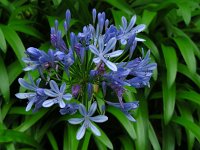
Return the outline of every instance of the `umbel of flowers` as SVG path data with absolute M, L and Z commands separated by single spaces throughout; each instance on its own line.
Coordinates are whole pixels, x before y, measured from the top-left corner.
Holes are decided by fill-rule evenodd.
M 66 19 L 64 22 L 65 36 L 63 37 L 61 32 L 58 28 L 58 20 L 55 21 L 55 26 L 51 28 L 51 32 L 50 37 L 52 46 L 53 47 L 46 52 L 33 47 L 28 48 L 25 53 L 26 53 L 27 57 L 22 59 L 28 66 L 23 70 L 29 72 L 35 70 L 39 71 L 40 77 L 35 82 L 29 74 L 29 82 L 28 82 L 21 78 L 18 79 L 20 85 L 28 90 L 26 93 L 17 93 L 16 97 L 20 99 L 28 99 L 28 103 L 26 109 L 27 112 L 34 106 L 33 111 L 37 111 L 43 107 L 47 108 L 56 105 L 60 108 L 60 115 L 72 115 L 76 113 L 83 117 L 72 118 L 67 121 L 71 124 L 82 124 L 78 131 L 76 137 L 79 141 L 83 137 L 87 128 L 90 128 L 93 133 L 97 136 L 101 135 L 100 131 L 93 122 L 100 123 L 107 121 L 108 117 L 105 115 L 106 105 L 120 109 L 130 121 L 135 121 L 130 112 L 139 106 L 139 101 L 128 102 L 128 103 L 123 102 L 123 95 L 128 86 L 136 88 L 141 88 L 149 85 L 149 81 L 156 66 L 156 64 L 150 62 L 150 51 L 141 57 L 133 59 L 132 56 L 138 42 L 142 42 L 145 40 L 137 37 L 137 34 L 145 29 L 145 25 L 142 24 L 135 26 L 136 16 L 132 17 L 129 24 L 124 16 L 121 19 L 121 26 L 117 27 L 108 21 L 104 12 L 96 14 L 96 9 L 93 9 L 92 14 L 92 24 L 83 27 L 83 31 L 76 34 L 69 31 L 70 27 L 71 14 L 69 10 L 66 11 Z M 118 98 L 118 102 L 113 102 L 106 95 L 111 93 L 113 91 Z M 104 105 L 99 105 L 98 99 L 96 97 L 97 93 L 102 93 Z

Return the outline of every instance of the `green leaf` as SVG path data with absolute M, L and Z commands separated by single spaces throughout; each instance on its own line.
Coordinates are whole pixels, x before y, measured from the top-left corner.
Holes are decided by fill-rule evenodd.
M 11 130 L 0 130 L 0 143 L 10 142 L 14 142 L 21 143 L 36 147 L 39 147 L 39 145 L 36 140 L 31 137 L 33 136 L 29 136 L 22 132 Z
M 119 139 L 120 140 L 122 144 L 123 150 L 133 150 L 134 144 L 133 146 L 133 141 L 129 138 L 126 136 L 120 136 Z
M 182 91 L 178 91 L 177 94 L 177 99 L 184 100 L 188 100 L 197 104 L 200 105 L 200 94 L 196 92 L 191 90 L 192 91 L 180 90 Z
M 192 80 L 194 84 L 196 84 L 200 89 L 200 76 L 196 73 L 192 73 L 190 69 L 189 71 L 189 68 L 184 65 L 180 63 L 178 65 L 178 72 L 179 72 L 187 77 L 191 80 Z
M 48 133 L 47 131 L 47 136 L 53 149 L 54 150 L 58 150 L 58 146 L 56 140 L 51 131 L 49 131 Z
M 146 10 L 144 10 L 142 15 L 142 19 L 141 23 L 146 25 L 148 27 L 154 18 L 156 17 L 157 13 L 152 11 Z
M 175 148 L 175 137 L 173 129 L 170 125 L 166 125 L 168 126 L 163 126 L 163 131 L 162 129 L 163 133 L 162 146 L 162 148 L 164 150 L 174 150 Z
M 134 12 L 135 11 L 131 9 L 133 8 L 129 7 L 131 6 L 129 5 L 123 0 L 103 0 L 106 2 L 117 8 L 130 15 L 132 15 Z
M 19 24 L 20 25 L 13 24 L 11 25 L 9 25 L 9 27 L 16 31 L 24 33 L 30 35 L 39 39 L 42 40 L 44 39 L 44 36 L 37 30 L 33 27 L 29 25 Z
M 23 63 L 22 58 L 25 56 L 24 51 L 25 53 L 25 48 L 20 38 L 16 32 L 11 28 L 7 26 L 1 26 L 2 30 L 4 34 L 5 38 L 12 48 L 16 55 L 18 59 L 22 66 L 24 66 L 24 61 Z
M 22 66 L 20 64 L 18 60 L 16 60 L 16 61 L 9 65 L 7 69 L 8 73 L 9 82 L 10 86 L 22 72 L 23 70 L 22 71 Z
M 8 102 L 10 98 L 10 93 L 9 80 L 6 68 L 6 66 L 5 66 L 2 58 L 0 54 L 0 82 L 1 80 L 0 86 L 0 90 L 6 102 Z
M 113 146 L 111 141 L 110 140 L 104 132 L 104 131 L 100 129 L 102 128 L 100 128 L 97 126 L 96 126 L 99 130 L 101 132 L 101 136 L 93 136 L 95 139 L 99 141 L 110 149 L 114 150 L 113 149 Z
M 178 108 L 181 114 L 181 116 L 182 116 L 191 121 L 194 122 L 194 119 L 193 118 L 191 109 L 187 106 L 187 103 L 181 102 L 183 103 L 179 103 Z M 187 139 L 188 150 L 192 150 L 193 148 L 194 143 L 195 141 L 195 137 L 194 135 L 190 130 L 186 129 Z
M 30 128 L 32 126 L 40 119 L 46 114 L 48 110 L 47 109 L 43 109 L 38 112 L 32 115 L 25 120 L 21 125 L 14 129 L 17 131 L 19 131 L 23 132 Z
M 136 135 L 137 137 L 135 141 L 135 145 L 136 149 L 141 150 L 139 149 L 144 150 L 148 149 L 148 145 L 150 145 L 148 137 L 148 121 L 149 123 L 148 117 L 148 113 L 147 98 L 146 100 L 143 93 L 139 93 L 136 95 L 138 95 L 137 99 L 141 100 L 139 102 L 139 106 L 136 112 L 136 118 L 137 122 L 133 124 L 135 128 L 136 132 Z
M 6 53 L 7 47 L 5 38 L 1 28 L 0 26 L 0 49 L 5 53 Z
M 114 20 L 116 26 L 122 25 L 121 24 L 121 17 L 123 16 L 128 17 L 126 13 L 118 10 L 112 9 L 111 9 Z
M 63 144 L 64 142 L 63 147 L 63 149 L 66 150 L 74 149 L 78 149 L 79 142 L 76 138 L 77 127 L 73 125 L 67 124 L 67 128 L 64 133 Z
M 179 124 L 183 126 L 187 129 L 191 131 L 195 136 L 200 143 L 200 131 L 199 133 L 200 129 L 199 125 L 198 125 L 195 123 L 189 120 L 184 117 L 175 117 L 171 120 L 174 122 Z
M 88 148 L 91 136 L 91 132 L 86 132 L 84 136 L 84 139 L 82 140 L 84 140 L 82 145 L 81 150 L 88 150 Z
M 22 115 L 31 115 L 34 113 L 31 111 L 25 111 L 25 107 L 11 107 L 13 108 L 9 110 L 8 114 Z
M 171 119 L 173 115 L 175 105 L 176 95 L 176 84 L 174 84 L 170 87 L 168 87 L 166 80 L 167 79 L 163 79 L 162 87 L 163 93 L 163 104 L 164 102 L 163 106 L 164 104 L 163 108 L 164 106 L 163 112 L 164 110 L 163 114 L 164 112 L 164 123 L 167 124 L 168 124 Z
M 187 40 L 186 41 L 184 37 L 177 37 L 173 39 L 175 40 L 175 41 L 178 46 L 181 53 L 187 65 L 189 70 L 193 73 L 197 72 L 196 71 L 196 60 L 193 49 L 191 48 L 190 44 Z
M 99 139 L 94 138 L 94 140 L 96 144 L 98 149 L 101 150 L 107 150 L 107 148 L 103 143 L 98 140 Z
M 113 107 L 109 107 L 105 110 L 107 111 L 117 118 L 117 119 L 122 125 L 129 135 L 133 140 L 136 139 L 136 133 L 134 128 L 132 124 L 127 118 L 124 113 L 119 110 L 119 109 Z
M 149 121 L 149 126 L 148 131 L 149 139 L 152 145 L 154 150 L 161 150 L 161 148 L 156 135 L 154 130 L 153 127 Z
M 170 87 L 174 84 L 176 76 L 177 70 L 177 62 L 178 62 L 175 50 L 173 47 L 168 47 L 164 45 L 161 45 L 165 61 L 167 70 L 167 81 L 168 87 Z

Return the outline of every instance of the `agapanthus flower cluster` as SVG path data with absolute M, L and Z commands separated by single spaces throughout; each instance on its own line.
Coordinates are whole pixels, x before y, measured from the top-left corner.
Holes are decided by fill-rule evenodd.
M 88 127 L 97 137 L 101 135 L 97 125 L 92 122 L 101 123 L 107 121 L 108 118 L 105 114 L 107 104 L 111 107 L 115 107 L 123 112 L 126 117 L 131 121 L 136 121 L 131 114 L 139 105 L 139 101 L 135 100 L 131 102 L 124 102 L 123 95 L 127 89 L 127 87 L 142 88 L 149 85 L 149 81 L 157 64 L 150 61 L 150 51 L 149 51 L 141 57 L 136 58 L 132 58 L 138 42 L 142 42 L 146 40 L 137 37 L 139 33 L 145 29 L 145 25 L 142 24 L 135 26 L 136 16 L 131 17 L 129 24 L 125 17 L 121 17 L 121 26 L 117 27 L 108 20 L 104 12 L 97 14 L 96 9 L 93 9 L 92 14 L 93 19 L 91 24 L 84 26 L 82 31 L 77 34 L 70 32 L 70 26 L 71 14 L 69 10 L 66 11 L 66 19 L 64 22 L 64 27 L 65 31 L 64 35 L 58 27 L 59 23 L 56 19 L 55 24 L 51 29 L 50 37 L 52 46 L 46 51 L 31 47 L 26 50 L 27 57 L 22 59 L 27 65 L 23 70 L 29 72 L 35 70 L 39 71 L 40 77 L 35 82 L 29 73 L 29 81 L 19 78 L 19 84 L 28 91 L 24 93 L 17 93 L 16 97 L 20 99 L 28 99 L 27 112 L 33 107 L 35 112 L 42 108 L 59 107 L 61 115 L 72 115 L 71 119 L 67 120 L 69 124 L 82 124 L 77 133 L 76 137 L 79 141 L 84 135 Z M 96 96 L 98 93 L 102 93 L 103 97 L 104 105 L 100 105 Z M 114 93 L 118 99 L 116 100 L 108 96 L 110 93 Z M 73 114 L 78 114 L 81 116 L 74 119 Z

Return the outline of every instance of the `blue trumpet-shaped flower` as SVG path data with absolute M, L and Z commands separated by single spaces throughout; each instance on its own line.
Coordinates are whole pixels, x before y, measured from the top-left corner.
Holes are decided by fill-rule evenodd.
M 135 122 L 136 120 L 131 116 L 130 111 L 135 109 L 139 106 L 139 102 L 137 101 L 124 103 L 123 106 L 125 107 L 122 107 L 120 103 L 114 103 L 107 101 L 107 105 L 108 104 L 117 108 L 121 110 L 126 116 L 129 120 Z
M 89 46 L 90 49 L 92 53 L 94 53 L 97 57 L 93 59 L 93 63 L 94 62 L 97 64 L 101 62 L 99 61 L 103 61 L 109 69 L 114 70 L 112 71 L 117 71 L 117 66 L 115 64 L 108 60 L 108 58 L 111 58 L 119 56 L 123 53 L 123 50 L 117 50 L 113 52 L 109 53 L 108 52 L 112 50 L 115 46 L 117 41 L 115 37 L 111 38 L 108 42 L 108 43 L 104 43 L 104 40 L 102 36 L 100 36 L 98 40 L 98 49 L 96 46 L 92 45 Z M 104 45 L 106 44 L 106 46 Z
M 23 87 L 33 92 L 23 93 L 19 93 L 15 94 L 16 97 L 20 99 L 28 99 L 28 104 L 26 108 L 26 111 L 29 111 L 35 103 L 35 107 L 34 111 L 35 111 L 42 107 L 42 102 L 47 99 L 47 97 L 44 92 L 44 89 L 40 88 L 39 89 L 39 85 L 41 80 L 42 79 L 38 78 L 35 84 L 31 76 L 29 74 L 29 79 L 31 83 L 26 82 L 24 79 L 20 78 L 18 80 L 19 84 Z
M 68 100 L 67 101 L 71 100 L 72 96 L 70 93 L 65 93 L 66 85 L 65 83 L 62 84 L 60 88 L 60 90 L 57 84 L 54 80 L 51 80 L 50 82 L 50 86 L 51 90 L 47 89 L 44 90 L 44 92 L 47 96 L 52 97 L 52 99 L 48 99 L 43 102 L 42 106 L 45 107 L 49 107 L 53 105 L 53 104 L 57 104 L 58 103 L 60 107 L 60 108 L 64 108 L 65 107 L 65 103 L 64 100 Z
M 60 111 L 61 115 L 70 114 L 71 115 L 75 113 L 76 113 L 79 108 L 79 105 L 75 103 L 69 103 L 71 104 L 66 104 L 64 108 L 62 109 L 60 109 Z
M 87 128 L 90 128 L 93 133 L 97 136 L 100 136 L 101 134 L 98 128 L 94 125 L 93 125 L 92 121 L 93 122 L 101 123 L 104 122 L 108 120 L 108 117 L 104 115 L 100 115 L 93 117 L 92 116 L 95 112 L 97 108 L 97 104 L 95 101 L 91 106 L 88 112 L 86 110 L 85 106 L 81 104 L 79 106 L 79 110 L 80 114 L 84 117 L 82 118 L 72 118 L 67 121 L 71 124 L 78 124 L 83 123 L 81 127 L 79 129 L 77 133 L 76 138 L 78 140 L 82 139 L 84 135 Z

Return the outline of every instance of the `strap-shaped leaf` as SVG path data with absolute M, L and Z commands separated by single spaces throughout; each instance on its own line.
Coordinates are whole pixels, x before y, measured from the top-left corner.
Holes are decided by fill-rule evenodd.
M 14 52 L 17 57 L 19 62 L 20 62 L 23 67 L 24 65 L 24 61 L 23 63 L 22 59 L 25 55 L 25 48 L 20 38 L 16 32 L 11 28 L 8 26 L 1 26 L 2 30 L 4 34 L 5 38 L 9 44 L 12 48 Z
M 0 26 L 0 49 L 5 53 L 6 53 L 7 47 L 5 38 L 1 28 Z
M 10 93 L 9 80 L 6 68 L 2 58 L 0 54 L 0 82 L 1 80 L 0 86 L 0 90 L 5 100 L 8 102 L 10 98 Z
M 170 88 L 175 81 L 176 76 L 177 72 L 177 64 L 178 60 L 177 58 L 175 49 L 173 47 L 169 47 L 164 45 L 162 45 L 162 49 L 164 57 L 167 70 L 167 83 Z

